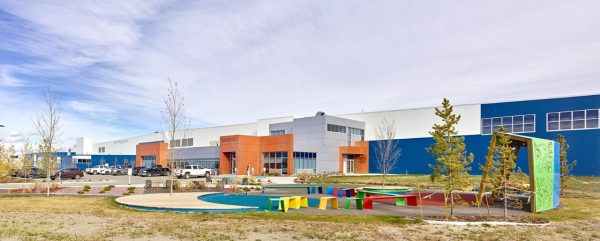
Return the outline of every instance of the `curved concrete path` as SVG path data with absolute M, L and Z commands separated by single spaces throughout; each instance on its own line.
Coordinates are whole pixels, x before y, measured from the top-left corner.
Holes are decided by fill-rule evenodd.
M 199 196 L 217 193 L 215 192 L 194 192 L 192 193 L 173 193 L 172 196 L 168 193 L 148 194 L 136 195 L 120 197 L 115 200 L 117 203 L 125 205 L 141 207 L 154 208 L 186 209 L 195 209 L 222 210 L 241 209 L 256 208 L 256 207 L 228 205 L 208 202 L 202 201 L 198 199 Z

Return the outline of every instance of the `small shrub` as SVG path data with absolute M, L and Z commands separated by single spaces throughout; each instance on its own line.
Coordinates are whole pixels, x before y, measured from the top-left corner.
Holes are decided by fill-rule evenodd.
M 174 180 L 173 183 L 173 189 L 176 190 L 180 190 L 182 189 L 182 185 L 180 181 L 176 180 Z
M 132 190 L 135 191 L 136 187 L 135 187 L 131 186 L 133 187 L 128 187 L 127 190 L 132 191 Z
M 101 190 L 101 191 L 98 192 L 100 193 L 105 193 L 105 190 Z
M 224 190 L 224 184 L 222 182 L 218 182 L 215 187 L 216 190 Z
M 85 191 L 81 190 L 77 192 L 77 194 L 81 194 L 80 195 L 85 193 L 83 192 Z
M 83 189 L 85 190 L 83 191 L 89 191 L 91 188 L 91 186 L 87 185 L 86 186 L 85 185 Z
M 127 196 L 131 194 L 132 193 L 126 192 L 125 192 L 121 195 Z
M 258 191 L 262 190 L 262 187 L 258 186 L 254 188 L 256 189 L 254 190 Z
M 112 188 L 111 189 L 115 187 L 114 185 L 109 185 L 108 188 Z

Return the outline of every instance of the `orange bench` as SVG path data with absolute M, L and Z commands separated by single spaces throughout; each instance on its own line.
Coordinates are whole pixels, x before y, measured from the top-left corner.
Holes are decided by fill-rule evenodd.
M 403 206 L 408 205 L 413 206 L 417 206 L 417 196 L 415 195 L 403 194 L 405 195 L 385 196 L 373 196 L 365 197 L 363 203 L 363 209 L 368 209 L 372 210 L 373 208 L 373 202 L 374 200 L 385 199 L 396 199 L 396 206 Z

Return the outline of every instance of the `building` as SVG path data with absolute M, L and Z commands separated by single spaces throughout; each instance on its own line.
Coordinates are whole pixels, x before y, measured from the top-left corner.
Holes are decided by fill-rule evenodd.
M 91 155 L 135 155 L 137 166 L 166 165 L 171 145 L 175 153 L 176 162 L 202 165 L 222 174 L 242 174 L 259 175 L 265 173 L 279 173 L 285 175 L 328 172 L 353 173 L 378 173 L 373 148 L 376 143 L 374 131 L 384 118 L 395 123 L 397 128 L 395 140 L 403 150 L 393 173 L 405 173 L 426 174 L 432 172 L 428 165 L 435 160 L 424 150 L 433 142 L 429 133 L 433 124 L 440 120 L 435 114 L 435 107 L 414 109 L 357 113 L 331 116 L 320 112 L 314 116 L 301 118 L 285 117 L 261 119 L 254 123 L 191 129 L 176 133 L 176 140 L 172 143 L 165 143 L 165 133 L 157 132 L 135 137 L 93 144 Z M 600 106 L 600 95 L 496 103 L 461 105 L 454 107 L 454 111 L 462 116 L 457 128 L 459 135 L 464 136 L 468 152 L 475 153 L 475 161 L 472 166 L 472 173 L 480 173 L 477 164 L 484 162 L 492 132 L 503 126 L 511 133 L 555 140 L 558 133 L 564 135 L 570 144 L 569 159 L 578 161 L 573 171 L 574 175 L 600 175 L 600 133 L 598 113 Z M 526 154 L 520 153 L 516 163 L 527 173 Z

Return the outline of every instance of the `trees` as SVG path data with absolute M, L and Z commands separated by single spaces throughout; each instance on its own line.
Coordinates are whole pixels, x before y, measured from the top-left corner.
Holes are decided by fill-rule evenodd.
M 45 174 L 48 185 L 47 188 L 47 196 L 49 196 L 50 190 L 50 177 L 58 168 L 58 164 L 56 160 L 57 141 L 60 134 L 59 132 L 61 128 L 60 121 L 60 106 L 53 92 L 49 88 L 44 94 L 46 107 L 45 111 L 39 114 L 35 120 L 33 120 L 33 125 L 36 132 L 40 137 L 41 141 L 38 149 L 41 157 L 36 163 L 42 172 L 42 174 Z
M 6 176 L 9 180 L 13 174 L 17 171 L 17 167 L 15 157 L 16 152 L 13 144 L 7 147 L 2 144 L 0 144 L 0 178 L 5 177 Z
M 510 137 L 504 133 L 504 128 L 500 126 L 500 130 L 494 134 L 488 152 L 486 163 L 490 163 L 489 166 L 480 167 L 484 173 L 482 176 L 482 182 L 489 183 L 492 187 L 492 199 L 501 195 L 504 203 L 504 218 L 507 218 L 508 198 L 508 188 L 511 177 L 515 175 L 516 161 L 516 154 L 512 145 L 512 141 Z M 481 202 L 481 195 L 478 195 L 478 202 Z M 480 190 L 480 194 L 484 193 Z
M 174 163 L 176 155 L 175 154 L 176 132 L 182 128 L 183 128 L 186 122 L 186 117 L 184 99 L 179 90 L 177 82 L 169 80 L 169 87 L 167 95 L 164 99 L 164 108 L 162 113 L 166 131 L 164 132 L 170 149 L 168 161 L 168 166 L 171 170 L 170 175 L 171 183 L 173 183 L 174 177 Z M 170 193 L 172 196 L 173 190 L 173 185 L 170 185 Z
M 575 160 L 571 162 L 570 163 L 567 157 L 569 147 L 570 147 L 566 139 L 563 135 L 559 134 L 557 136 L 557 141 L 559 142 L 560 148 L 560 154 L 559 156 L 560 160 L 560 194 L 563 195 L 564 193 L 564 189 L 568 186 L 567 182 L 566 182 L 569 175 L 570 175 L 573 168 L 577 163 Z
M 446 206 L 449 199 L 450 201 L 450 216 L 453 216 L 454 200 L 454 191 L 466 189 L 471 187 L 471 176 L 467 173 L 472 169 L 468 167 L 472 162 L 474 158 L 472 153 L 467 155 L 463 137 L 458 137 L 455 126 L 459 123 L 461 116 L 454 113 L 453 108 L 448 100 L 444 98 L 442 104 L 442 108 L 435 108 L 435 114 L 442 119 L 442 123 L 434 124 L 433 129 L 430 133 L 434 139 L 434 143 L 426 149 L 436 159 L 436 164 L 428 165 L 434 170 L 430 178 L 434 181 L 438 181 L 442 183 Z
M 375 136 L 377 140 L 375 143 L 374 153 L 376 156 L 376 164 L 381 171 L 383 175 L 382 186 L 385 186 L 386 175 L 395 167 L 402 152 L 401 148 L 399 147 L 398 143 L 393 140 L 395 136 L 396 130 L 395 123 L 394 121 L 390 122 L 384 118 L 379 125 L 375 131 Z
M 19 169 L 25 178 L 27 178 L 31 170 L 31 168 L 33 164 L 32 157 L 34 150 L 29 138 L 27 138 L 21 148 L 21 154 L 19 158 L 18 163 Z

